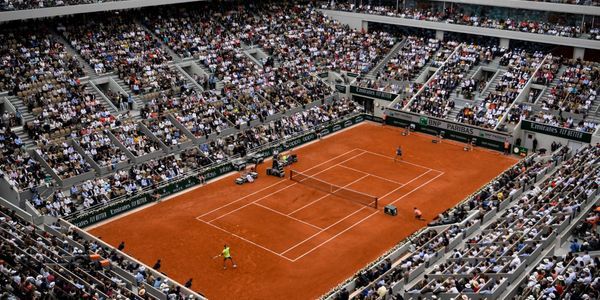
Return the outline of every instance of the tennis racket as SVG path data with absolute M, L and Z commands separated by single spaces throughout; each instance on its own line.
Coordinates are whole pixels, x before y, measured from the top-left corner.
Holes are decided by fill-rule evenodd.
M 213 260 L 221 256 L 222 255 L 219 255 L 215 256 L 212 258 Z

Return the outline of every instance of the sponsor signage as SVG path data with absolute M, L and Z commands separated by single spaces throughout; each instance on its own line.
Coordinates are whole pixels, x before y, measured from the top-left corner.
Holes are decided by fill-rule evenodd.
M 359 95 L 378 99 L 388 101 L 392 101 L 399 95 L 381 91 L 373 90 L 374 89 L 365 88 L 354 86 L 350 86 L 350 93 L 356 94 Z
M 526 120 L 521 120 L 521 129 L 549 135 L 576 141 L 587 143 L 591 143 L 592 134 L 571 129 L 558 127 Z
M 372 115 L 364 114 L 366 115 L 363 115 L 366 120 L 378 122 L 382 122 L 383 120 L 382 118 Z
M 360 123 L 365 120 L 365 119 L 364 115 L 359 115 L 349 119 L 332 124 L 321 129 L 318 132 L 320 136 L 324 136 L 354 125 Z
M 355 78 L 359 76 L 359 74 L 355 73 L 347 72 L 347 76 L 350 77 Z
M 129 198 L 109 203 L 105 206 L 79 214 L 74 218 L 67 218 L 70 222 L 76 226 L 81 227 L 89 226 L 122 213 L 143 205 L 149 203 L 150 200 L 148 194 L 141 194 L 130 198 Z
M 326 72 L 318 74 L 319 77 L 322 78 L 327 78 L 328 76 L 328 72 Z
M 410 125 L 414 125 L 416 130 L 430 134 L 435 135 L 443 134 L 444 138 L 448 138 L 454 140 L 467 143 L 471 142 L 474 137 L 476 140 L 476 145 L 500 151 L 504 151 L 504 142 L 509 136 L 475 127 L 430 117 L 423 116 L 418 114 L 388 109 L 386 112 L 386 124 L 405 127 Z

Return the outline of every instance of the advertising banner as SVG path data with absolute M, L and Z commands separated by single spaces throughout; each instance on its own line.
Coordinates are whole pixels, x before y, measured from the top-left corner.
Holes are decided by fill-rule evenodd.
M 525 120 L 521 120 L 521 129 L 549 135 L 576 141 L 587 143 L 591 143 L 592 133 L 583 132 L 566 128 L 558 127 L 540 123 Z
M 369 97 L 387 101 L 393 101 L 398 95 L 396 94 L 379 91 L 367 88 L 365 88 L 354 86 L 350 86 L 350 93 L 357 94 L 357 95 Z

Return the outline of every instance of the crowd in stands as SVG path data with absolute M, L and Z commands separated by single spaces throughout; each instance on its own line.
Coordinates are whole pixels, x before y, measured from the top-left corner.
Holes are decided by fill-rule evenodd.
M 350 1 L 347 3 L 339 3 L 342 1 L 328 2 L 322 5 L 323 8 L 389 16 L 403 18 L 435 22 L 440 22 L 495 29 L 507 30 L 565 37 L 596 39 L 600 39 L 597 27 L 591 27 L 592 23 L 585 27 L 579 25 L 553 22 L 544 17 L 540 18 L 531 17 L 531 13 L 524 13 L 518 14 L 514 10 L 506 9 L 505 16 L 499 15 L 494 15 L 495 10 L 486 11 L 474 9 L 467 5 L 455 4 L 449 7 L 440 5 L 431 7 L 409 7 L 396 9 L 395 5 L 391 6 L 371 5 L 371 2 L 357 5 Z
M 509 119 L 516 124 L 519 120 L 524 119 L 559 127 L 569 128 L 574 130 L 593 133 L 599 125 L 586 117 L 591 113 L 595 113 L 590 110 L 596 100 L 600 84 L 600 68 L 597 63 L 584 61 L 578 59 L 574 60 L 562 61 L 558 65 L 558 58 L 554 57 L 550 66 L 544 66 L 545 70 L 541 70 L 543 75 L 538 77 L 538 82 L 548 85 L 547 90 L 538 98 L 540 92 L 530 93 L 530 103 L 535 103 L 542 108 L 538 111 L 534 111 L 532 104 L 522 103 L 518 105 L 510 112 Z M 554 76 L 561 65 L 564 70 L 555 80 Z
M 168 109 L 178 109 L 173 112 L 173 116 L 196 137 L 205 137 L 215 133 L 218 134 L 229 127 L 230 124 L 222 113 L 226 111 L 227 107 L 223 105 L 219 107 L 215 106 L 221 101 L 217 94 L 209 92 L 198 93 L 194 91 L 190 91 L 181 95 L 180 99 L 172 99 L 164 97 L 160 99 L 151 100 L 150 105 L 157 103 L 159 107 L 168 107 Z M 234 119 L 238 116 L 231 114 Z
M 111 1 L 120 1 L 118 0 L 46 0 L 22 0 L 18 1 L 12 0 L 3 0 L 0 4 L 0 11 L 10 11 L 32 9 L 52 7 L 56 7 L 73 5 L 77 5 L 97 3 L 101 3 Z M 596 6 L 600 5 L 599 1 L 589 0 L 546 0 L 542 2 L 565 3 L 565 4 L 586 5 L 591 5 Z M 541 1 L 539 0 L 528 0 L 531 1 Z
M 215 141 L 211 142 L 208 149 L 203 150 L 209 153 L 217 153 L 221 155 L 232 156 L 244 156 L 251 151 L 268 144 L 287 139 L 323 124 L 343 117 L 351 113 L 360 111 L 360 108 L 352 101 L 345 98 L 319 106 L 315 106 L 309 109 L 286 116 L 276 120 L 264 123 L 255 127 L 249 128 L 232 135 L 223 138 L 219 138 Z M 215 161 L 221 159 L 210 157 Z
M 585 119 L 577 120 L 570 116 L 568 117 L 562 117 L 560 114 L 558 115 L 542 111 L 535 113 L 530 113 L 526 115 L 528 120 L 534 121 L 540 123 L 547 124 L 553 126 L 567 128 L 579 131 L 591 133 L 595 132 L 598 124 L 592 121 L 586 120 Z
M 589 110 L 596 99 L 598 91 L 600 88 L 600 67 L 599 63 L 581 61 L 582 60 L 572 60 L 563 65 L 567 68 L 560 76 L 556 86 L 552 87 L 548 95 L 541 100 L 542 108 L 548 110 L 555 110 L 580 114 L 588 114 Z
M 347 71 L 353 73 L 366 73 L 391 49 L 395 41 L 388 33 L 382 32 L 366 33 L 351 29 L 347 26 L 325 16 L 313 8 L 308 6 L 271 5 L 268 10 L 260 10 L 259 17 L 262 31 L 258 31 L 258 44 L 278 61 L 293 62 L 295 68 L 294 73 L 320 72 L 325 70 L 334 70 Z
M 500 59 L 500 65 L 507 67 L 507 71 L 502 74 L 499 82 L 494 88 L 483 100 L 478 106 L 472 108 L 468 107 L 464 108 L 457 118 L 457 120 L 463 122 L 487 128 L 495 128 L 499 123 L 501 119 L 508 111 L 510 107 L 527 83 L 536 69 L 544 58 L 542 53 L 535 53 L 531 54 L 521 50 L 517 49 L 503 53 Z
M 91 166 L 68 140 L 55 140 L 51 141 L 38 142 L 37 147 L 35 150 L 38 154 L 52 169 L 56 175 L 63 179 L 73 177 L 91 171 Z
M 65 46 L 56 39 L 47 28 L 40 26 L 25 27 L 15 26 L 0 31 L 0 55 L 1 59 L 0 72 L 0 91 L 8 91 L 14 95 L 24 96 L 18 93 L 36 93 L 46 84 L 58 78 L 63 82 L 81 77 L 84 73 L 77 60 L 68 53 Z
M 492 221 L 482 232 L 467 240 L 463 249 L 455 249 L 450 259 L 446 260 L 446 264 L 457 262 L 462 264 L 462 260 L 468 259 L 487 258 L 478 263 L 475 269 L 460 267 L 458 268 L 470 275 L 471 281 L 466 281 L 459 275 L 440 273 L 446 275 L 442 281 L 431 279 L 408 289 L 408 292 L 422 295 L 444 293 L 455 291 L 465 293 L 493 293 L 506 278 L 506 275 L 495 279 L 492 285 L 488 283 L 488 274 L 513 274 L 527 261 L 535 258 L 536 249 L 557 234 L 556 230 L 569 221 L 568 217 L 579 213 L 584 200 L 597 191 L 600 172 L 597 162 L 600 158 L 600 147 L 588 147 L 581 150 L 565 163 L 549 178 L 527 190 L 516 198 L 514 205 L 508 207 L 496 221 Z M 433 268 L 432 274 L 437 274 L 437 268 Z M 476 283 L 483 278 L 484 282 Z
M 0 11 L 9 11 L 22 10 L 43 8 L 76 5 L 98 3 L 113 1 L 120 1 L 118 0 L 3 0 L 0 4 Z
M 571 252 L 600 251 L 600 234 L 598 231 L 598 224 L 600 221 L 600 208 L 596 205 L 582 220 L 575 228 L 573 231 L 573 239 L 571 246 Z
M 35 117 L 33 121 L 28 122 L 24 125 L 24 129 L 29 135 L 35 139 L 46 138 L 50 139 L 72 135 L 78 135 L 78 130 L 86 130 L 103 127 L 112 121 L 112 115 L 106 108 L 100 99 L 85 91 L 85 85 L 81 85 L 76 81 L 69 80 L 68 82 L 47 82 L 36 92 L 24 94 L 24 102 L 32 112 Z
M 189 160 L 183 161 L 180 156 L 171 155 L 165 157 L 153 160 L 140 164 L 134 166 L 128 170 L 120 170 L 106 177 L 95 178 L 73 186 L 67 191 L 58 190 L 48 199 L 44 202 L 40 201 L 35 203 L 36 207 L 46 214 L 57 216 L 66 216 L 76 211 L 84 209 L 100 204 L 105 204 L 109 201 L 124 196 L 131 196 L 167 181 L 180 177 L 184 174 L 189 172 L 196 165 L 188 164 Z
M 148 134 L 144 132 L 136 121 L 130 120 L 125 120 L 120 127 L 115 128 L 111 132 L 134 156 L 138 157 L 161 150 L 159 143 L 151 138 Z
M 409 107 L 410 111 L 442 118 L 446 118 L 455 105 L 454 101 L 450 99 L 452 93 L 460 84 L 465 78 L 465 76 L 473 66 L 479 64 L 483 48 L 475 45 L 463 46 L 461 45 L 456 53 L 451 55 L 432 78 L 427 83 L 424 89 L 414 97 Z
M 101 74 L 109 72 L 117 72 L 119 76 L 131 89 L 136 94 L 145 94 L 158 91 L 175 89 L 185 84 L 182 75 L 169 67 L 168 62 L 173 59 L 159 40 L 155 38 L 140 25 L 133 22 L 127 17 L 113 16 L 109 19 L 81 22 L 74 19 L 58 25 L 58 29 L 83 58 L 91 65 L 97 74 Z
M 107 167 L 115 165 L 128 160 L 128 158 L 124 152 L 112 141 L 107 132 L 101 131 L 96 131 L 82 136 L 77 141 L 87 155 L 96 163 L 101 167 Z
M 440 47 L 441 41 L 434 39 L 428 39 L 423 37 L 409 36 L 404 46 L 394 57 L 390 59 L 385 67 L 379 72 L 378 76 L 380 76 L 398 81 L 409 81 L 415 77 L 430 60 Z
M 600 295 L 600 257 L 596 256 L 591 256 L 588 252 L 578 253 L 579 254 L 570 253 L 563 256 L 553 256 L 544 258 L 521 285 L 519 299 L 597 299 Z
M 0 128 L 0 174 L 8 184 L 19 190 L 24 190 L 42 185 L 46 176 L 39 162 L 35 160 L 25 148 L 21 139 L 18 135 L 11 130 L 9 126 L 3 124 Z

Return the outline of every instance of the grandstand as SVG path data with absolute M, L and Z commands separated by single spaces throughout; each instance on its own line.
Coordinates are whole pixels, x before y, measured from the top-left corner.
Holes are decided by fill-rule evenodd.
M 600 143 L 600 2 L 592 0 L 402 0 L 253 1 L 173 0 L 0 0 L 0 294 L 2 299 L 447 299 L 600 299 Z M 222 244 L 230 245 L 236 268 L 222 268 Z M 414 218 L 419 209 L 425 218 Z

